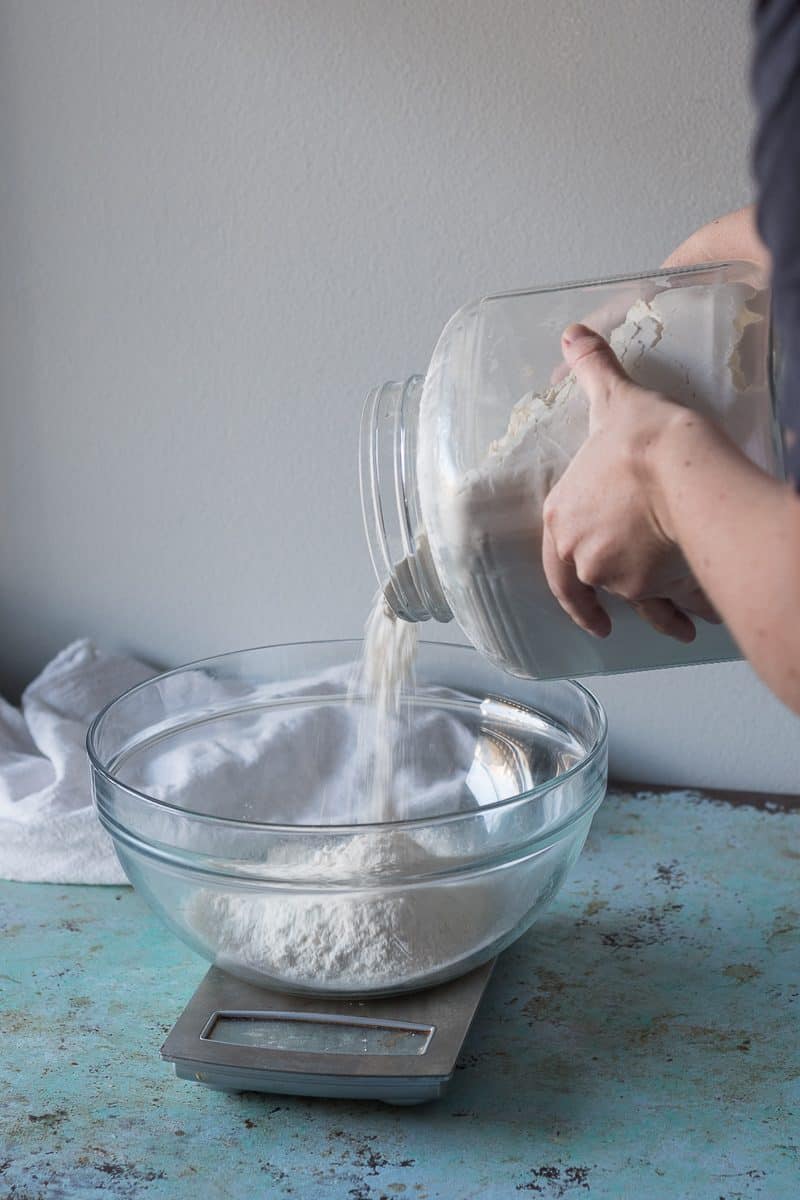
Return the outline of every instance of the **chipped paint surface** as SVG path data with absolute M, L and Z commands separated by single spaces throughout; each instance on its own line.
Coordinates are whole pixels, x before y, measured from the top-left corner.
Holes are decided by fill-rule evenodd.
M 0 1196 L 24 1200 L 71 1200 L 299 1198 L 313 1200 L 475 1200 L 487 1198 L 650 1200 L 797 1196 L 800 1156 L 800 812 L 766 811 L 676 794 L 610 796 L 597 817 L 586 850 L 565 890 L 539 924 L 502 958 L 446 1098 L 419 1109 L 392 1109 L 383 1105 L 220 1094 L 176 1079 L 159 1057 L 159 1046 L 206 967 L 162 929 L 130 889 L 0 884 L 0 1003 L 3 1037 L 0 1059 Z

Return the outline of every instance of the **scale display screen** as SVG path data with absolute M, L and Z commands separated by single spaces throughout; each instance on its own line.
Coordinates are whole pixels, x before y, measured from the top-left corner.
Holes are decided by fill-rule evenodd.
M 273 1012 L 215 1012 L 201 1035 L 203 1040 L 275 1051 L 295 1051 L 355 1055 L 398 1055 L 417 1056 L 425 1054 L 434 1032 L 434 1026 L 390 1021 L 374 1021 L 367 1018 L 339 1017 L 328 1014 Z

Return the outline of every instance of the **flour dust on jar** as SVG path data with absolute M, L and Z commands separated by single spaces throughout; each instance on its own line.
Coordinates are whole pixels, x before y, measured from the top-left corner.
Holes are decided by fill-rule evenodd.
M 474 647 L 509 673 L 529 678 L 558 678 L 732 659 L 739 655 L 726 628 L 698 621 L 696 641 L 684 645 L 655 632 L 621 599 L 603 597 L 614 625 L 609 638 L 599 641 L 578 628 L 563 612 L 548 587 L 541 561 L 542 513 L 545 499 L 588 434 L 588 402 L 572 374 L 563 374 L 559 335 L 568 324 L 579 320 L 605 335 L 631 378 L 715 420 L 756 464 L 780 478 L 782 465 L 774 398 L 772 324 L 767 277 L 755 264 L 732 262 L 489 296 L 458 310 L 441 333 L 426 375 L 385 384 L 368 395 L 361 424 L 360 477 L 365 524 L 372 561 L 389 609 L 407 622 L 456 620 Z

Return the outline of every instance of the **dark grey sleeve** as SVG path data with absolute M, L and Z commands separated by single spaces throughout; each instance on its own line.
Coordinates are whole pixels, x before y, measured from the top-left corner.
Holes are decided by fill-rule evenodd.
M 800 487 L 800 0 L 757 0 L 754 11 L 755 46 L 752 79 L 758 119 L 753 158 L 757 187 L 759 231 L 773 258 L 773 290 L 776 326 L 781 343 L 783 368 L 779 396 L 787 469 L 796 486 Z

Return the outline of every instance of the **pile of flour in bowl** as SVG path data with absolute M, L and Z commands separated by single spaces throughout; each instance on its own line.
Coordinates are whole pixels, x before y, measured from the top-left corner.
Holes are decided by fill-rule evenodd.
M 476 879 L 458 887 L 419 883 L 410 887 L 398 879 L 380 884 L 380 865 L 402 870 L 404 858 L 410 870 L 435 858 L 411 837 L 399 832 L 387 834 L 381 844 L 357 838 L 322 852 L 325 871 L 335 877 L 340 871 L 361 882 L 351 888 L 304 889 L 300 877 L 293 888 L 277 884 L 274 893 L 259 891 L 236 893 L 208 890 L 197 894 L 191 902 L 192 924 L 202 943 L 213 952 L 217 966 L 260 983 L 351 992 L 400 988 L 419 979 L 428 979 L 440 970 L 463 959 L 493 939 L 498 923 L 504 928 L 519 901 L 503 880 Z

